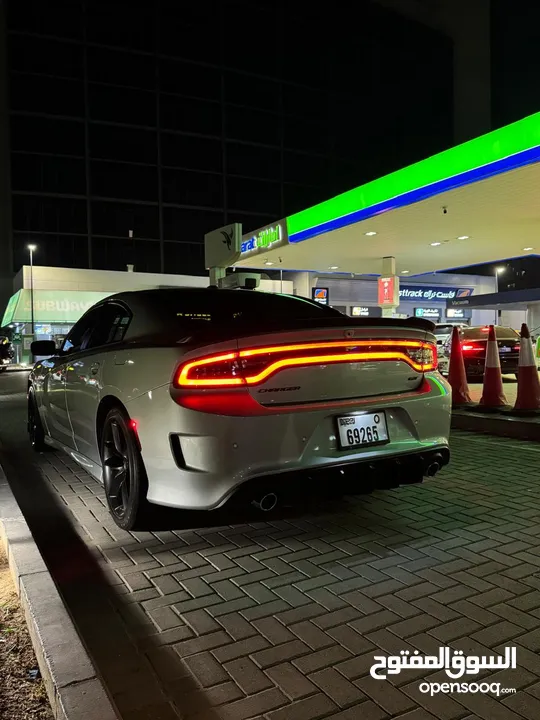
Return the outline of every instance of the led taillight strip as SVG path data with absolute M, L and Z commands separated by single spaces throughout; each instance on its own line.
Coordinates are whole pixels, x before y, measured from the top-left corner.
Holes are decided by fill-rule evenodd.
M 371 361 L 403 361 L 418 372 L 436 369 L 436 349 L 433 344 L 420 341 L 406 341 L 372 340 L 368 341 L 354 341 L 299 344 L 295 345 L 263 347 L 209 357 L 187 363 L 180 369 L 176 384 L 180 387 L 229 387 L 259 384 L 276 372 L 289 367 Z M 426 349 L 432 351 L 434 359 L 432 363 L 421 364 L 416 362 L 405 353 L 398 350 L 374 352 L 354 352 L 290 357 L 277 360 L 256 375 L 224 378 L 195 378 L 189 377 L 191 370 L 209 365 L 251 357 L 276 353 L 296 352 L 305 350 L 354 348 L 363 347 L 387 347 L 394 345 L 398 348 Z

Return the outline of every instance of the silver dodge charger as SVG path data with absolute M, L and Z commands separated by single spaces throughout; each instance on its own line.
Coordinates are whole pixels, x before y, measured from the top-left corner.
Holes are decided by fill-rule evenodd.
M 38 360 L 28 379 L 28 429 L 32 446 L 39 452 L 50 446 L 64 451 L 103 484 L 108 507 L 118 527 L 128 530 L 152 527 L 158 506 L 203 510 L 218 508 L 234 496 L 267 511 L 298 488 L 310 494 L 324 487 L 353 494 L 415 482 L 432 475 L 449 462 L 450 387 L 437 371 L 437 351 L 432 322 L 419 319 L 354 319 L 304 298 L 246 290 L 177 288 L 127 292 L 112 296 L 92 307 L 72 329 L 59 350 L 52 341 L 33 342 L 32 351 Z

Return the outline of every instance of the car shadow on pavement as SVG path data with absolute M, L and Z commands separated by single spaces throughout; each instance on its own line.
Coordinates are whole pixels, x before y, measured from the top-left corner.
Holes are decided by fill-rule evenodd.
M 98 551 L 90 548 L 76 530 L 71 510 L 63 504 L 51 485 L 42 477 L 39 466 L 34 465 L 28 457 L 22 458 L 9 447 L 0 443 L 0 458 L 12 490 L 27 521 L 39 549 L 98 672 L 122 719 L 175 720 L 184 716 L 183 697 L 207 720 L 219 720 L 179 656 L 174 652 L 167 653 L 167 667 L 166 676 L 170 682 L 165 685 L 158 680 L 158 674 L 163 679 L 163 654 L 158 651 L 163 650 L 160 631 L 156 626 L 153 633 L 149 625 L 141 626 L 141 638 L 131 627 L 127 628 L 119 609 L 129 612 L 129 605 L 125 602 L 119 602 L 118 591 L 123 585 L 121 580 L 116 583 L 112 572 L 107 576 L 97 562 Z M 160 665 L 153 668 L 152 660 Z

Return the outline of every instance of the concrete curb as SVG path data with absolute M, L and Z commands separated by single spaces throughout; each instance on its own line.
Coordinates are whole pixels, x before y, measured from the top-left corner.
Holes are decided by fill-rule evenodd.
M 452 415 L 451 428 L 479 433 L 516 439 L 540 441 L 540 421 L 536 419 L 519 417 L 512 417 L 507 415 L 485 414 L 464 410 L 453 410 Z
M 117 715 L 100 679 L 67 611 L 6 479 L 0 465 L 0 539 L 6 551 L 11 572 L 26 620 L 39 666 L 56 720 L 119 720 Z

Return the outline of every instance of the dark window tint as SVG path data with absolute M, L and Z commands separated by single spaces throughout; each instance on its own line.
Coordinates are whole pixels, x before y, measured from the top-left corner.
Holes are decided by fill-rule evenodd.
M 66 338 L 62 347 L 63 352 L 76 352 L 85 349 L 90 339 L 94 327 L 99 323 L 101 314 L 101 306 L 90 310 L 76 323 Z
M 182 209 L 170 207 L 165 207 L 163 211 L 164 221 L 164 238 L 168 240 L 182 242 L 192 242 L 204 244 L 204 234 L 223 226 L 223 212 L 214 210 Z
M 82 81 L 69 79 L 14 73 L 11 79 L 11 108 L 16 111 L 36 112 L 53 115 L 80 117 L 84 115 L 84 87 Z
M 26 32 L 33 32 L 44 35 L 59 36 L 74 38 L 82 36 L 83 18 L 83 4 L 79 2 L 43 2 L 43 0 L 26 0 L 19 2 L 13 2 L 5 3 L 7 11 L 7 23 L 10 30 L 20 30 Z M 29 41 L 33 43 L 33 38 Z
M 277 216 L 281 216 L 281 189 L 279 183 L 272 183 L 263 181 L 229 177 L 227 181 L 228 201 L 228 205 L 231 211 L 240 210 L 267 214 Z
M 340 313 L 330 308 L 319 305 L 303 298 L 250 291 L 225 291 L 208 289 L 203 291 L 170 293 L 159 298 L 157 303 L 164 318 L 168 315 L 171 321 L 175 320 L 180 326 L 191 325 L 201 326 L 240 323 L 260 323 L 265 320 L 269 321 L 313 319 L 328 317 L 340 317 Z
M 97 124 L 93 123 L 90 127 L 90 145 L 92 157 L 96 158 L 143 162 L 155 165 L 157 156 L 157 140 L 155 131 L 137 129 Z
M 162 54 L 193 60 L 202 60 L 206 63 L 220 64 L 222 57 L 222 38 L 219 25 L 220 13 L 219 3 L 210 2 L 198 3 L 181 3 L 168 1 L 164 5 L 160 18 L 159 37 L 159 48 Z
M 173 169 L 162 169 L 162 182 L 163 202 L 181 205 L 191 205 L 218 208 L 223 206 L 223 179 L 221 175 L 210 173 L 202 173 Z
M 204 244 L 201 242 L 164 242 L 164 252 L 165 272 L 171 273 L 203 275 L 207 276 L 207 271 L 204 262 Z
M 277 149 L 261 147 L 228 142 L 226 147 L 227 161 L 227 171 L 231 174 L 264 179 L 272 179 L 279 180 L 281 175 L 281 152 Z
M 161 60 L 159 73 L 161 90 L 182 95 L 210 99 L 220 100 L 221 88 L 221 77 L 218 69 L 171 60 Z
M 44 117 L 27 117 L 14 114 L 11 118 L 11 146 L 12 150 L 20 151 L 41 152 L 52 154 L 58 154 L 75 155 L 84 157 L 85 152 L 84 129 L 84 122 L 56 119 Z
M 136 238 L 159 238 L 159 223 L 157 206 L 140 204 L 135 204 L 100 201 L 92 201 L 92 228 L 94 233 L 98 235 L 123 237 L 128 238 L 130 229 Z
M 257 77 L 230 72 L 225 75 L 225 98 L 228 103 L 267 110 L 279 113 L 280 109 L 280 84 L 274 81 Z
M 162 165 L 190 169 L 212 170 L 218 172 L 222 170 L 221 141 L 169 133 L 161 133 L 161 153 Z
M 111 45 L 148 51 L 152 51 L 155 46 L 155 27 L 156 23 L 155 10 L 158 3 L 143 3 L 129 2 L 125 0 L 112 2 L 108 0 L 92 0 L 86 3 L 88 41 L 111 46 Z
M 121 237 L 93 237 L 92 246 L 93 253 L 92 260 L 94 269 L 119 270 L 125 271 L 128 264 L 134 265 L 135 271 L 156 273 L 162 271 L 161 262 L 160 245 L 157 240 L 142 240 L 137 238 Z
M 52 75 L 63 77 L 83 77 L 83 45 L 24 35 L 10 35 L 8 39 L 9 55 L 12 69 L 21 71 Z
M 83 159 L 78 159 L 54 156 L 44 156 L 36 154 L 24 154 L 14 153 L 11 161 L 12 181 L 12 189 L 24 191 L 84 195 L 86 191 L 85 165 Z
M 489 328 L 487 327 L 482 327 L 464 328 L 462 331 L 462 338 L 469 340 L 488 340 Z M 508 339 L 515 340 L 519 339 L 519 334 L 511 328 L 497 326 L 495 329 L 497 339 L 503 340 Z
M 221 107 L 219 103 L 190 98 L 181 97 L 177 95 L 169 95 L 161 93 L 160 98 L 160 124 L 162 129 L 183 131 L 202 135 L 219 136 L 221 132 Z
M 242 141 L 259 142 L 265 145 L 279 145 L 281 140 L 280 120 L 278 115 L 251 109 L 228 106 L 225 112 L 227 136 Z
M 93 160 L 91 166 L 91 185 L 93 195 L 102 197 L 137 200 L 157 201 L 157 167 L 100 161 Z
M 122 88 L 111 86 L 91 83 L 89 87 L 89 114 L 92 119 L 142 126 L 154 126 L 156 122 L 156 100 L 155 93 L 131 88 Z
M 121 342 L 124 336 L 132 316 L 125 307 L 114 303 L 102 305 L 98 320 L 84 349 L 89 349 L 98 347 L 116 342 Z
M 18 230 L 69 233 L 85 233 L 87 229 L 86 201 L 82 200 L 60 197 L 54 198 L 26 195 L 13 195 L 13 229 Z
M 284 162 L 284 169 L 285 181 L 309 184 L 321 184 L 327 182 L 330 172 L 329 162 L 326 158 L 286 152 Z

